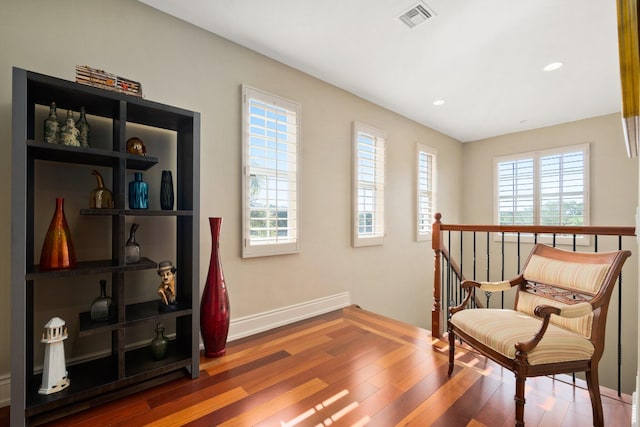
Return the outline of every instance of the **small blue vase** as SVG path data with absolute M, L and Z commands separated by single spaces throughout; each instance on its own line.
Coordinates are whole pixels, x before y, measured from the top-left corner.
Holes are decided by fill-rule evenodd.
M 148 184 L 142 180 L 142 173 L 136 171 L 135 176 L 135 180 L 129 183 L 129 195 L 128 200 L 130 209 L 148 209 Z

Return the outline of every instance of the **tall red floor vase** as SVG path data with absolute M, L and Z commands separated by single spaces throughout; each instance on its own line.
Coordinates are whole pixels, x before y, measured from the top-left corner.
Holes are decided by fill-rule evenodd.
M 200 319 L 201 333 L 204 344 L 206 357 L 219 357 L 225 353 L 230 319 L 230 310 L 228 293 L 222 267 L 219 246 L 219 241 L 222 218 L 214 217 L 209 219 L 212 241 L 212 248 L 209 268 L 200 306 Z

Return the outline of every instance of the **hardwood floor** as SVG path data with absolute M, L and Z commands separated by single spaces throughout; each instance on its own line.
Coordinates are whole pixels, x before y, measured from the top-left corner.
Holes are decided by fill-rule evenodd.
M 446 342 L 432 339 L 430 332 L 352 306 L 344 309 L 230 343 L 226 355 L 218 359 L 202 359 L 202 373 L 197 380 L 182 379 L 52 422 L 49 426 L 265 426 L 433 426 L 506 427 L 514 424 L 514 375 L 473 352 L 460 351 L 452 378 L 447 377 Z M 590 400 L 583 382 L 577 381 L 578 387 L 570 386 L 568 376 L 534 378 L 527 380 L 525 420 L 527 426 L 567 427 L 592 425 Z M 606 426 L 628 426 L 632 423 L 630 397 L 618 398 L 611 390 L 603 390 L 603 401 Z

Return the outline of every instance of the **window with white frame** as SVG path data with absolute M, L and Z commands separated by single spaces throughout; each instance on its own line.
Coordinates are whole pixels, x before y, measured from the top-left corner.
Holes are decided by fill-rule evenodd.
M 496 222 L 500 225 L 580 226 L 589 225 L 589 144 L 571 146 L 542 151 L 495 158 L 495 210 Z M 578 243 L 589 243 L 585 236 L 580 236 Z
M 299 224 L 299 191 L 300 115 L 301 107 L 298 103 L 243 85 L 242 89 L 243 105 L 243 257 L 250 257 L 294 253 L 299 250 L 300 233 Z
M 436 185 L 435 181 L 436 175 L 436 150 L 425 145 L 421 144 L 417 144 L 417 211 L 416 236 L 417 241 L 431 240 L 432 236 L 432 227 L 436 206 Z
M 353 127 L 353 247 L 383 244 L 385 230 L 384 219 L 384 187 L 385 135 L 384 131 L 375 128 L 355 121 Z

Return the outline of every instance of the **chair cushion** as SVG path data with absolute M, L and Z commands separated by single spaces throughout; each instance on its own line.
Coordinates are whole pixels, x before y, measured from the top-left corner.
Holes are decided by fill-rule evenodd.
M 532 255 L 523 273 L 524 280 L 535 282 L 549 284 L 588 293 L 594 295 L 599 291 L 604 282 L 605 277 L 610 268 L 610 264 L 591 264 L 563 261 L 551 259 L 536 255 Z
M 593 312 L 584 316 L 573 318 L 569 318 L 558 316 L 554 314 L 551 315 L 550 323 L 573 332 L 579 333 L 587 339 L 591 338 L 593 319 Z M 548 305 L 560 308 L 571 307 L 566 304 L 551 299 L 538 296 L 525 292 L 519 290 L 516 310 L 533 317 L 536 306 L 541 305 Z
M 515 343 L 530 340 L 538 330 L 542 322 L 538 319 L 513 310 L 491 309 L 466 309 L 455 313 L 449 320 L 459 329 L 488 347 L 511 359 L 515 359 Z M 542 340 L 528 355 L 529 364 L 533 365 L 582 360 L 589 360 L 593 354 L 594 348 L 589 340 L 580 335 L 550 324 Z

